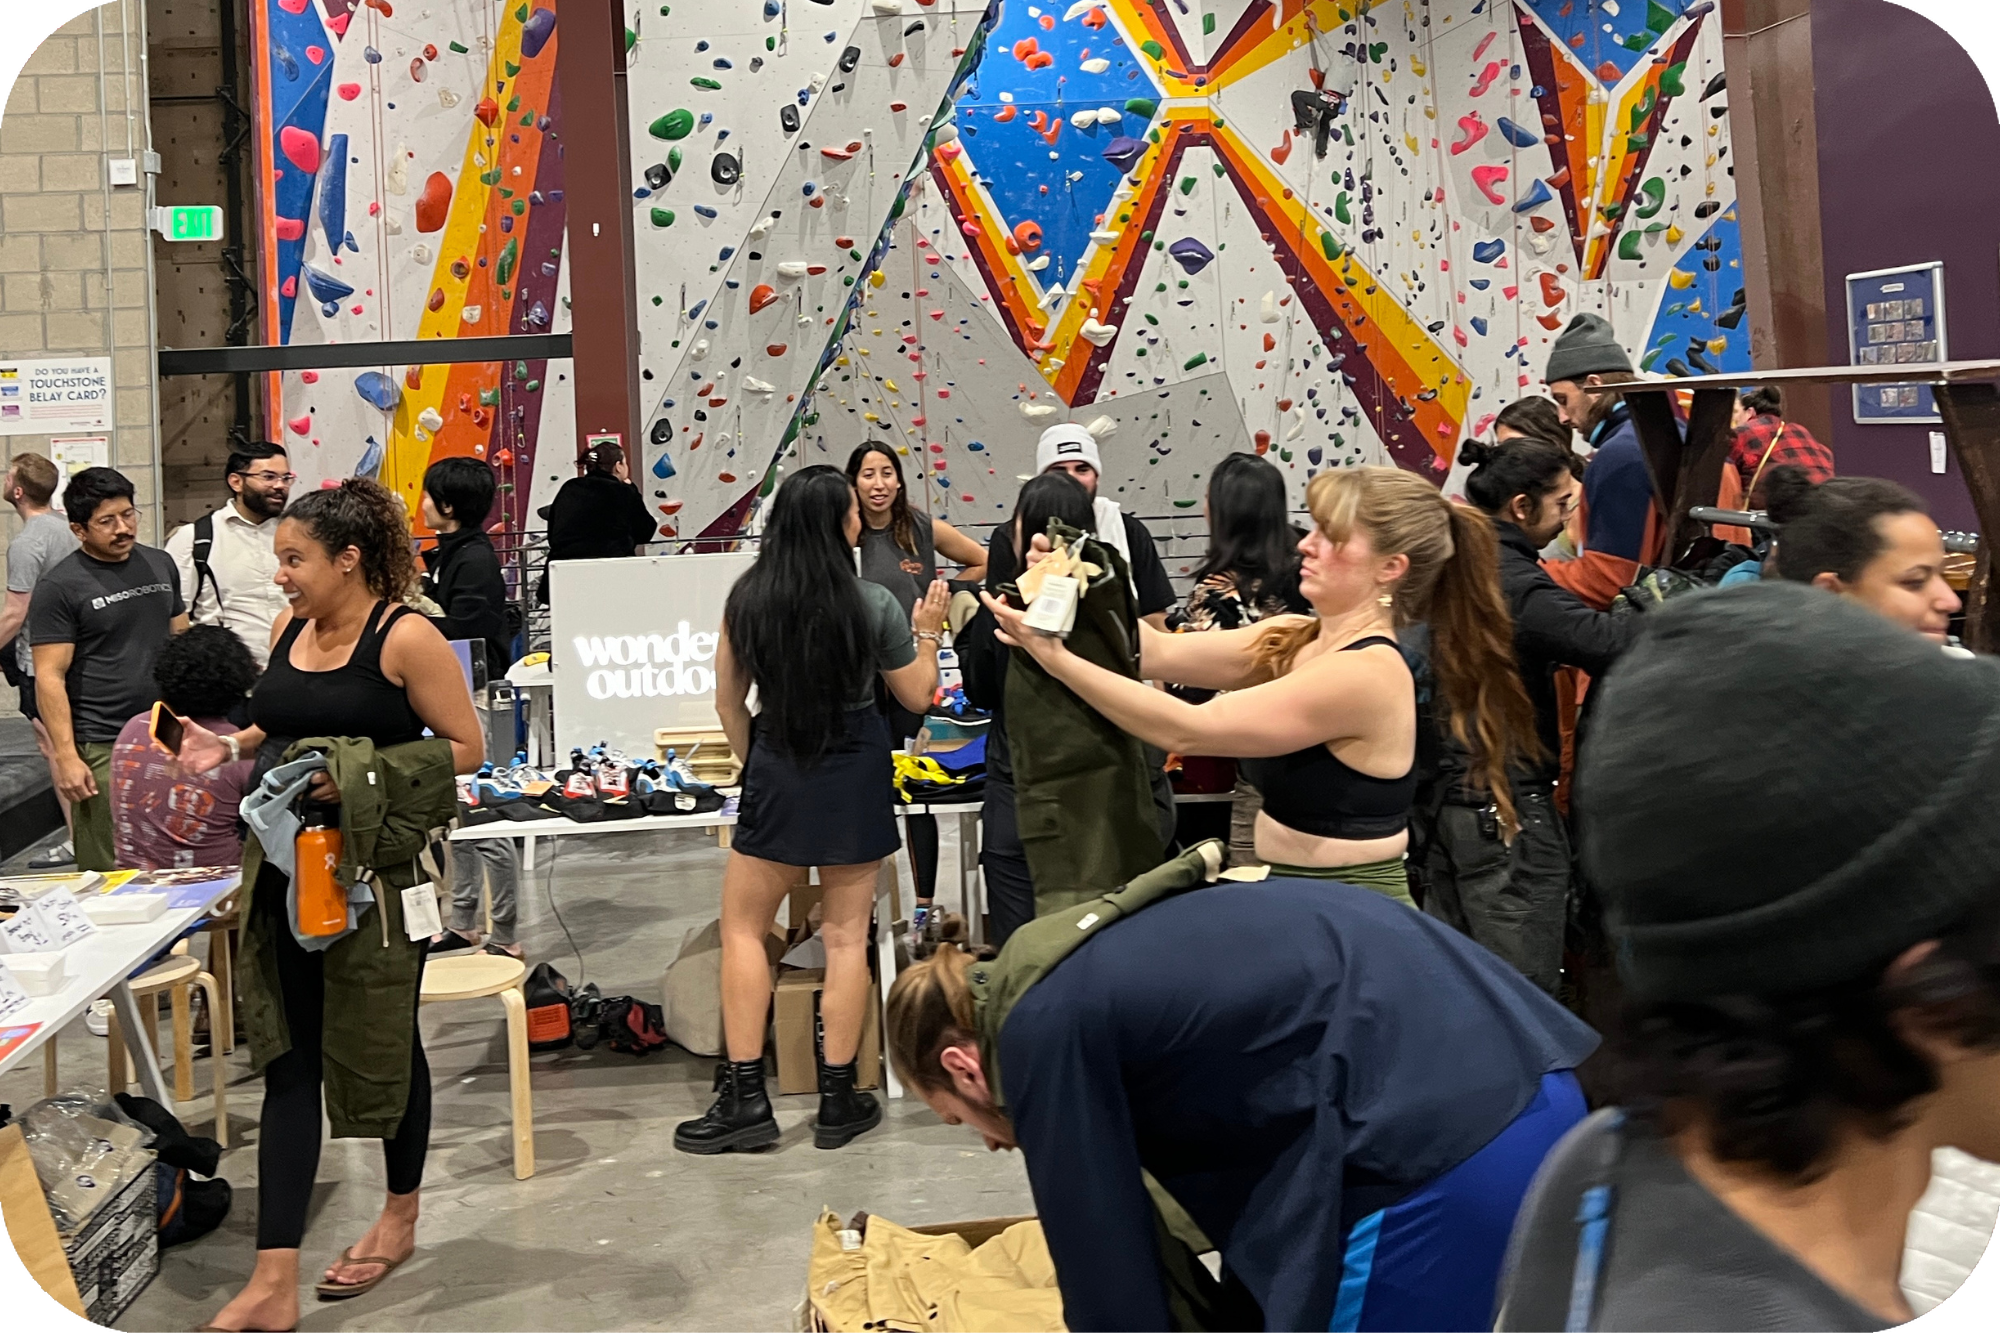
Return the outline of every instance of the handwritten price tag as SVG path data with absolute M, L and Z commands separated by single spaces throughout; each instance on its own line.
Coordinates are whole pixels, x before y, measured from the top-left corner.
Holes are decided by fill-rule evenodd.
M 32 914 L 39 919 L 43 933 L 55 940 L 55 948 L 65 948 L 95 933 L 96 926 L 81 909 L 75 898 L 67 889 L 57 888 L 44 893 L 33 905 Z
M 0 1023 L 4 1021 L 30 1004 L 30 998 L 21 988 L 8 971 L 4 963 L 0 961 Z
M 4 953 L 22 953 L 51 951 L 57 948 L 53 936 L 47 933 L 38 914 L 31 909 L 19 913 L 9 921 L 0 924 L 0 941 L 4 941 Z

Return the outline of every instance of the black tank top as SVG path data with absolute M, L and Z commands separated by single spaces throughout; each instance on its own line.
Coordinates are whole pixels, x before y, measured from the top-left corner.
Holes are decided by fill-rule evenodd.
M 1416 765 L 1400 778 L 1386 779 L 1360 773 L 1336 758 L 1322 742 L 1280 757 L 1241 761 L 1239 771 L 1263 795 L 1263 810 L 1282 826 L 1313 836 L 1359 840 L 1387 837 L 1406 829 L 1417 786 Z M 1398 645 L 1387 636 L 1369 636 L 1345 646 L 1338 651 L 1354 651 L 1378 644 Z
M 420 740 L 425 728 L 412 709 L 404 689 L 389 681 L 381 670 L 381 646 L 393 624 L 412 609 L 400 604 L 382 614 L 386 602 L 376 603 L 346 665 L 325 671 L 305 671 L 291 664 L 291 650 L 306 622 L 294 619 L 273 650 L 268 665 L 251 698 L 251 720 L 268 735 L 293 740 L 311 736 L 366 738 L 379 747 Z

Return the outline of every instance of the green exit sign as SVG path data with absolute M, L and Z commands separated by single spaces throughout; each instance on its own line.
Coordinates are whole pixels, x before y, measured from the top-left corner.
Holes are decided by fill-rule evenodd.
M 154 209 L 154 229 L 171 242 L 199 242 L 221 240 L 224 233 L 223 209 L 210 205 L 158 207 Z

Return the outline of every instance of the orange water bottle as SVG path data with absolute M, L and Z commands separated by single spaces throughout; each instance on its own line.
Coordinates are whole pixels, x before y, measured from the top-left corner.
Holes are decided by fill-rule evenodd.
M 336 814 L 325 807 L 308 807 L 303 825 L 295 840 L 296 871 L 295 882 L 299 933 L 309 936 L 328 936 L 341 934 L 348 925 L 347 892 L 335 876 L 342 852 L 342 838 Z

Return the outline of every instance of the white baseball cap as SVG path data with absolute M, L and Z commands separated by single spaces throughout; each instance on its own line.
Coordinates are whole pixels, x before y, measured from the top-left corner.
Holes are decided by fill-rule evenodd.
M 1082 462 L 1101 474 L 1103 470 L 1097 440 L 1082 424 L 1064 423 L 1050 427 L 1041 435 L 1037 450 L 1037 474 L 1045 472 L 1060 462 Z

